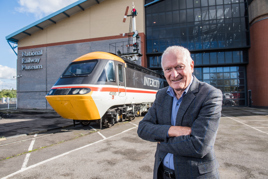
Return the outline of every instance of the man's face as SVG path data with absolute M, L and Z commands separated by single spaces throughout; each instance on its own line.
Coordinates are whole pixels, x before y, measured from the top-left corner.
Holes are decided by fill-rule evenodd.
M 165 55 L 163 59 L 163 64 L 164 75 L 170 87 L 171 87 L 176 91 L 183 91 L 187 88 L 191 81 L 191 77 L 193 72 L 194 64 L 193 60 L 190 65 L 186 59 L 183 59 L 182 55 L 178 54 L 178 56 L 171 52 L 171 53 Z

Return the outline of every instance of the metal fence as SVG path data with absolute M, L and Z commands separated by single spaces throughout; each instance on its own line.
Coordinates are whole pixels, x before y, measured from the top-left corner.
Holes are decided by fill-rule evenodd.
M 0 109 L 16 109 L 17 98 L 10 98 L 2 97 L 4 98 L 0 98 Z

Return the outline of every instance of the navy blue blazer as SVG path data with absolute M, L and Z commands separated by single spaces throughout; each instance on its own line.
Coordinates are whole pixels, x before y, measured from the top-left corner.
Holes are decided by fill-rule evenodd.
M 177 114 L 176 121 L 176 126 L 186 126 L 191 127 L 191 135 L 167 138 L 167 134 L 171 123 L 172 97 L 166 93 L 168 87 L 162 89 L 156 94 L 156 98 L 152 106 L 139 125 L 138 130 L 138 134 L 142 139 L 154 142 L 158 142 L 155 156 L 154 175 L 154 179 L 157 179 L 157 174 L 159 166 L 168 152 L 174 154 L 174 159 L 175 175 L 177 179 L 200 178 L 219 178 L 217 168 L 219 166 L 214 154 L 214 145 L 221 115 L 222 103 L 222 92 L 209 84 L 201 82 L 193 75 L 193 82 L 188 91 L 185 95 Z

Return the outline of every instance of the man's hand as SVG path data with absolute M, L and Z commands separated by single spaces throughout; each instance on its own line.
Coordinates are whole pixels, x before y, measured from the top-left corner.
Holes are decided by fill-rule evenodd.
M 189 135 L 191 134 L 191 129 L 190 127 L 180 126 L 171 126 L 169 129 L 168 133 L 169 137 L 176 137 L 180 136 Z

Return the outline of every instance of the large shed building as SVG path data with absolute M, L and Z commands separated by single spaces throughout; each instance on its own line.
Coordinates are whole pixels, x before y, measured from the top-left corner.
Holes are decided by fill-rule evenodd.
M 129 37 L 121 35 L 130 31 L 130 17 L 123 23 L 126 6 L 132 6 L 133 1 L 138 13 L 137 20 L 137 29 L 139 33 L 139 48 L 142 55 L 136 63 L 154 70 L 161 72 L 161 55 L 168 46 L 175 45 L 180 45 L 189 49 L 195 64 L 195 74 L 199 80 L 204 81 L 220 89 L 224 95 L 223 106 L 245 106 L 268 107 L 268 85 L 265 81 L 268 77 L 268 2 L 263 0 L 80 0 L 11 34 L 5 38 L 9 43 L 18 45 L 17 62 L 17 80 L 18 108 L 24 108 L 51 109 L 44 97 L 60 76 L 63 71 L 71 61 L 80 56 L 93 51 L 105 51 L 115 53 L 119 50 L 124 53 L 128 50 L 126 46 L 129 42 Z

